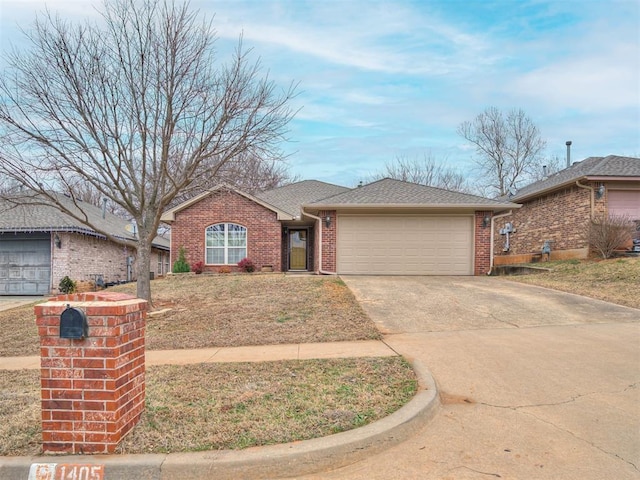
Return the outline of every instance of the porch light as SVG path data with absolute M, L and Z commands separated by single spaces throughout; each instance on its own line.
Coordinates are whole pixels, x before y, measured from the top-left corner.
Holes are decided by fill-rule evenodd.
M 325 218 L 325 225 L 328 229 L 330 227 L 331 223 L 331 218 L 328 214 Z
M 599 188 L 597 189 L 596 194 L 596 198 L 599 199 L 603 197 L 605 193 L 605 188 L 604 184 L 601 184 Z
M 61 248 L 61 240 L 57 233 L 55 234 L 54 235 L 54 242 L 55 246 L 59 249 Z
M 490 225 L 491 218 L 489 215 L 485 215 L 482 222 L 482 227 L 486 228 L 487 227 Z

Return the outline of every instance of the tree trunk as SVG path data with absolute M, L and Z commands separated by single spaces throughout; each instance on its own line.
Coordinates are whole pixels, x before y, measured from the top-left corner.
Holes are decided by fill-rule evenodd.
M 140 239 L 137 248 L 137 296 L 149 302 L 150 307 L 152 303 L 151 298 L 150 271 L 151 251 L 151 238 L 147 235 L 140 234 Z

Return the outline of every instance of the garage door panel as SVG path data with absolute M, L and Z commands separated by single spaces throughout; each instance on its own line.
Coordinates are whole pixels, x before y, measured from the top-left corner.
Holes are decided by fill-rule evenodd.
M 338 217 L 337 259 L 338 273 L 351 274 L 430 275 L 470 275 L 473 271 L 473 218 L 469 216 L 453 217 L 427 216 L 360 216 L 342 215 Z
M 13 240 L 0 239 L 0 295 L 39 295 L 49 293 L 50 289 L 51 268 L 50 261 L 51 256 L 50 249 L 50 243 L 49 239 L 33 240 L 27 239 Z
M 640 190 L 609 190 L 608 195 L 608 204 L 609 214 L 612 215 L 628 216 L 634 220 L 640 220 Z

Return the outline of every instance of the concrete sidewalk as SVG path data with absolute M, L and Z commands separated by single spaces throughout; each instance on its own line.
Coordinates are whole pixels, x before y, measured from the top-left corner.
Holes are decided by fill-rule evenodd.
M 202 363 L 262 362 L 267 361 L 318 359 L 363 357 L 385 357 L 398 355 L 394 350 L 382 341 L 376 340 L 362 341 L 292 344 L 195 349 L 173 350 L 147 350 L 146 355 L 146 366 L 163 365 L 182 365 Z M 28 356 L 26 357 L 0 357 L 0 370 L 40 369 L 40 356 Z

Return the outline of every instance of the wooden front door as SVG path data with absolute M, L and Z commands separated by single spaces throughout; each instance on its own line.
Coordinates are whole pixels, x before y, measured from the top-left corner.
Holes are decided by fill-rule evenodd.
M 307 230 L 289 230 L 289 270 L 307 270 Z

